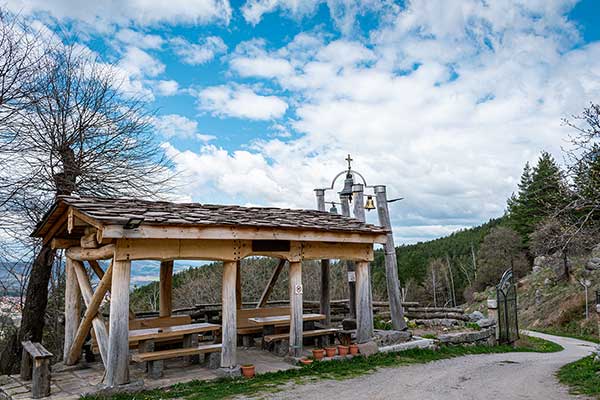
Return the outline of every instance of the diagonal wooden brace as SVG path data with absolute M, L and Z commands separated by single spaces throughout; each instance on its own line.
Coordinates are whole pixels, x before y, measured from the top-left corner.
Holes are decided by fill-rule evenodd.
M 82 295 L 87 309 L 79 326 L 74 340 L 65 363 L 67 365 L 72 365 L 76 363 L 80 356 L 82 348 L 90 328 L 93 326 L 100 353 L 104 364 L 106 365 L 108 354 L 108 332 L 103 320 L 98 311 L 106 292 L 110 289 L 112 276 L 112 263 L 104 274 L 94 293 L 92 290 L 91 285 L 84 267 L 82 263 L 78 261 L 73 262 Z

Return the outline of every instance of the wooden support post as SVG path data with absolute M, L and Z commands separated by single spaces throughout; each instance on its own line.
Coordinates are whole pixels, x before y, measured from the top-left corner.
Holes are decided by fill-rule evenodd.
M 398 277 L 398 270 L 397 259 L 392 230 L 391 223 L 387 201 L 386 188 L 383 184 L 374 188 L 376 196 L 379 221 L 380 225 L 389 230 L 384 248 L 385 267 L 388 296 L 390 305 L 390 313 L 394 330 L 403 330 L 407 329 L 407 325 L 404 319 L 404 311 L 401 302 L 401 294 L 400 285 Z
M 354 218 L 362 222 L 366 222 L 365 212 L 364 205 L 364 184 L 355 184 L 352 186 L 354 205 Z M 369 304 L 372 304 L 372 287 L 370 279 L 371 276 L 370 265 L 369 263 Z
M 98 345 L 103 363 L 106 366 L 108 358 L 108 332 L 103 319 L 99 313 L 99 307 L 109 287 L 112 274 L 112 267 L 109 268 L 97 288 L 96 293 L 93 292 L 86 270 L 82 262 L 73 260 L 73 263 L 82 296 L 86 307 L 86 311 L 83 319 L 77 330 L 76 336 L 65 362 L 66 365 L 73 365 L 80 357 L 82 347 L 91 325 L 93 325 L 96 341 Z
M 113 272 L 111 290 L 110 319 L 108 356 L 105 378 L 105 382 L 107 386 L 112 387 L 130 382 L 129 381 L 129 344 L 128 339 L 129 331 L 128 326 L 129 304 L 129 291 L 131 267 L 131 261 L 115 261 L 113 263 Z
M 41 359 L 37 359 L 33 360 L 32 383 L 32 398 L 36 399 L 50 396 L 51 386 L 50 359 L 48 358 Z
M 238 310 L 242 308 L 242 293 L 241 272 L 241 263 L 239 259 L 236 263 L 236 309 Z
M 172 311 L 172 280 L 174 261 L 170 260 L 171 261 L 162 261 L 160 264 L 160 280 L 159 284 L 160 288 L 159 299 L 160 302 L 159 307 L 159 313 L 160 317 L 166 317 L 171 315 Z
M 260 308 L 264 307 L 267 303 L 269 297 L 286 262 L 286 259 L 281 259 L 276 267 L 275 267 L 267 285 L 264 290 L 257 304 L 256 308 Z
M 352 261 L 345 261 L 347 272 L 348 287 L 349 299 L 349 309 L 351 318 L 356 318 L 356 312 L 355 279 L 355 263 Z M 342 215 L 350 218 L 350 211 L 349 198 L 346 196 L 340 196 Z
M 372 340 L 373 332 L 373 314 L 372 303 L 370 297 L 370 290 L 369 263 L 365 261 L 356 262 L 356 288 L 357 310 L 357 331 L 356 335 L 358 343 L 364 343 Z
M 330 293 L 330 260 L 324 259 L 321 262 L 321 267 L 320 306 L 320 313 L 326 316 L 322 323 L 323 325 L 328 326 L 331 324 Z
M 289 290 L 291 314 L 290 324 L 289 353 L 291 357 L 300 357 L 302 353 L 303 337 L 303 298 L 302 275 L 302 266 L 301 262 L 295 261 L 290 261 L 289 278 Z
M 99 264 L 97 260 L 88 260 L 88 265 L 89 263 L 90 267 L 94 272 L 98 279 L 102 279 L 104 275 L 104 272 Z
M 74 260 L 68 257 L 66 258 L 65 275 L 65 322 L 63 359 L 66 360 L 75 338 L 78 327 L 80 323 L 81 304 L 80 297 L 80 292 L 76 274 L 73 264 Z
M 224 261 L 223 266 L 222 297 L 222 340 L 221 363 L 221 368 L 234 369 L 237 365 L 237 358 L 236 351 L 237 341 L 236 312 L 236 284 L 237 266 L 235 261 Z
M 321 314 L 325 315 L 326 319 L 322 321 L 323 325 L 329 326 L 331 322 L 330 299 L 330 289 L 329 285 L 330 275 L 330 261 L 324 258 L 321 262 L 320 309 Z M 315 189 L 315 193 L 317 198 L 317 209 L 320 211 L 325 212 L 325 189 Z

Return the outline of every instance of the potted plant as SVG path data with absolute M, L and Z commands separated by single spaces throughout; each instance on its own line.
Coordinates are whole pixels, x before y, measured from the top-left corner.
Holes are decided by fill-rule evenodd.
M 255 375 L 255 366 L 252 364 L 247 364 L 241 366 L 242 375 L 247 378 L 253 378 Z
M 304 365 L 309 365 L 313 363 L 313 360 L 308 358 L 301 358 L 300 361 L 301 364 Z
M 325 348 L 326 356 L 329 357 L 334 357 L 336 354 L 336 347 L 327 347 Z
M 322 360 L 325 355 L 325 350 L 321 349 L 313 349 L 312 352 L 313 356 L 315 360 Z
M 348 346 L 340 345 L 337 346 L 338 354 L 341 356 L 345 356 L 348 354 L 349 348 Z
M 355 343 L 351 344 L 350 343 L 349 349 L 349 353 L 352 355 L 357 355 L 359 352 L 358 345 Z

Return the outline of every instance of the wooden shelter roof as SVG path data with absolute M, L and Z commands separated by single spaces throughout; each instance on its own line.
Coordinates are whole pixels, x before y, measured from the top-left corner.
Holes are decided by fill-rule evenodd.
M 31 236 L 46 237 L 60 220 L 66 221 L 66 214 L 71 210 L 75 210 L 79 218 L 94 226 L 122 227 L 132 218 L 144 218 L 141 227 L 157 227 L 206 228 L 216 227 L 271 228 L 282 230 L 297 230 L 349 234 L 384 235 L 388 231 L 382 227 L 364 223 L 356 219 L 317 210 L 289 209 L 269 207 L 244 207 L 232 205 L 215 205 L 195 203 L 177 203 L 162 201 L 152 201 L 137 199 L 61 196 L 56 202 L 33 232 Z M 57 230 L 52 236 L 57 237 L 67 237 Z

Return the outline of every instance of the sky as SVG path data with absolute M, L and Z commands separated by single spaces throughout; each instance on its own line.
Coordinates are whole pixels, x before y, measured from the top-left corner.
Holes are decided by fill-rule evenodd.
M 41 30 L 59 32 L 94 52 L 101 59 L 115 64 L 124 91 L 145 98 L 156 114 L 153 120 L 154 134 L 178 172 L 179 185 L 172 197 L 179 201 L 306 208 L 315 208 L 314 188 L 330 186 L 332 178 L 346 166 L 345 156 L 352 154 L 353 168 L 365 175 L 368 185 L 387 184 L 389 197 L 404 197 L 403 201 L 389 204 L 397 244 L 429 240 L 503 215 L 507 198 L 515 189 L 525 162 L 534 162 L 543 149 L 562 161 L 561 148 L 566 146 L 570 130 L 561 122 L 600 97 L 600 0 L 422 0 L 418 1 L 286 0 L 94 0 L 7 0 L 3 6 L 25 18 Z M 367 215 L 369 223 L 378 221 L 373 211 Z M 327 201 L 335 200 L 336 191 L 328 191 Z

